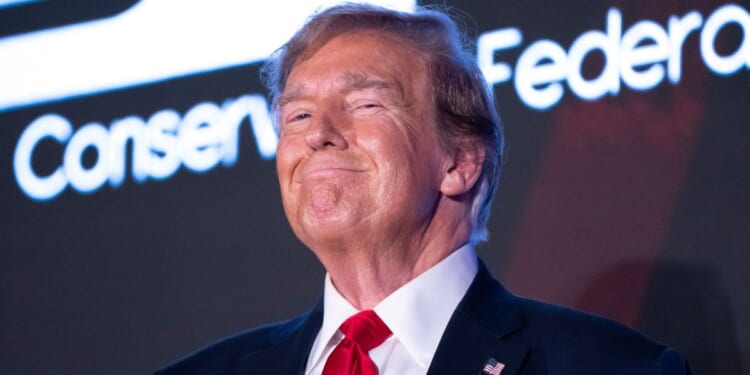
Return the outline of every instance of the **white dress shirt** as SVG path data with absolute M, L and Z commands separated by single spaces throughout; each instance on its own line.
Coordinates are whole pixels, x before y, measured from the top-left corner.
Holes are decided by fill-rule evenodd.
M 477 260 L 473 247 L 469 245 L 464 245 L 440 262 L 398 289 L 378 304 L 374 310 L 393 333 L 384 343 L 368 352 L 378 369 L 380 375 L 422 375 L 426 374 L 441 338 L 451 316 L 468 289 L 478 270 Z M 330 354 L 343 337 L 338 328 L 348 318 L 358 312 L 336 289 L 331 281 L 330 276 L 326 274 L 324 292 L 324 313 L 322 326 L 313 344 L 308 360 L 305 375 L 320 375 Z

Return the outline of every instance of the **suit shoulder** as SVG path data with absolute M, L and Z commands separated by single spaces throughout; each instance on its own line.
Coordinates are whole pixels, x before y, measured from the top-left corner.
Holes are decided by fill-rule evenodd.
M 293 319 L 257 327 L 231 335 L 196 351 L 188 355 L 174 363 L 157 371 L 154 375 L 199 374 L 229 374 L 238 359 L 251 353 L 262 351 L 274 346 L 296 332 L 310 313 L 306 313 Z
M 586 312 L 565 307 L 523 298 L 518 298 L 520 308 L 529 332 L 543 337 L 547 342 L 551 341 L 555 343 L 574 342 L 578 345 L 589 345 L 601 348 L 611 346 L 641 348 L 646 351 L 660 351 L 665 347 L 639 332 L 613 320 Z
M 526 338 L 532 342 L 533 346 L 547 358 L 547 363 L 560 365 L 562 371 L 571 368 L 589 367 L 597 371 L 606 369 L 607 373 L 682 374 L 688 373 L 686 361 L 677 351 L 662 344 L 638 331 L 613 320 L 578 310 L 522 298 L 518 298 L 518 306 L 521 310 L 527 327 Z

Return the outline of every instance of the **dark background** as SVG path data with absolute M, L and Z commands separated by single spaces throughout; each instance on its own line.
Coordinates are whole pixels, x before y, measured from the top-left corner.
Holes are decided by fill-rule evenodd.
M 710 71 L 699 57 L 697 32 L 688 37 L 683 52 L 683 77 L 677 85 L 665 81 L 649 91 L 634 91 L 623 85 L 619 94 L 594 101 L 581 100 L 567 89 L 561 102 L 547 111 L 531 110 L 518 98 L 511 82 L 495 86 L 496 99 L 504 120 L 509 144 L 505 172 L 490 223 L 491 239 L 477 250 L 490 268 L 514 293 L 592 311 L 618 320 L 682 350 L 698 374 L 742 374 L 750 369 L 750 255 L 750 73 L 747 65 L 735 74 L 723 76 Z M 257 63 L 99 94 L 0 112 L 0 349 L 0 374 L 143 374 L 235 331 L 291 317 L 309 308 L 321 295 L 324 271 L 313 256 L 295 239 L 282 213 L 273 161 L 259 157 L 249 124 L 242 125 L 239 158 L 232 168 L 220 166 L 200 175 L 182 168 L 168 180 L 135 183 L 129 173 L 120 188 L 107 186 L 84 196 L 69 188 L 49 202 L 34 202 L 19 189 L 13 173 L 13 152 L 21 132 L 37 117 L 51 112 L 63 115 L 77 128 L 93 120 L 105 125 L 130 113 L 146 118 L 160 109 L 171 108 L 182 114 L 202 100 L 218 103 L 250 93 L 261 93 Z M 512 26 L 523 30 L 523 45 L 497 57 L 513 65 L 523 49 L 537 39 L 550 38 L 566 49 L 585 30 L 604 30 L 607 10 L 615 5 L 623 12 L 623 30 L 646 18 L 664 27 L 669 17 L 697 9 L 705 20 L 723 1 L 448 1 L 474 38 L 486 31 Z M 46 27 L 31 12 L 13 13 L 14 26 L 0 29 L 6 35 Z M 718 51 L 734 52 L 746 36 L 740 27 L 727 28 L 716 42 Z M 50 141 L 34 166 L 48 173 L 58 164 L 63 146 Z M 596 77 L 603 58 L 594 53 L 584 62 L 585 76 Z M 127 7 L 121 0 L 85 17 L 104 17 Z M 64 22 L 76 22 L 77 6 L 57 7 L 52 14 L 66 14 Z

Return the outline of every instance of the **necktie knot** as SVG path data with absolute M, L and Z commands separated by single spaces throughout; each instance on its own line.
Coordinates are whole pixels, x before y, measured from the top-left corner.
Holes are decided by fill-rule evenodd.
M 363 350 L 368 351 L 381 344 L 391 335 L 391 331 L 373 310 L 364 310 L 350 317 L 341 325 L 340 329 L 346 338 L 358 344 Z
M 340 330 L 345 336 L 332 352 L 327 360 L 323 370 L 323 375 L 377 375 L 378 371 L 377 367 L 368 355 L 368 351 L 383 343 L 391 334 L 390 330 L 373 310 L 365 310 L 350 317 L 340 326 Z

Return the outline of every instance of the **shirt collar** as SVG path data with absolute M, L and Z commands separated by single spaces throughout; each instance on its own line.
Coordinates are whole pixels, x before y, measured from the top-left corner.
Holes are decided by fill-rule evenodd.
M 330 275 L 326 272 L 324 286 L 324 301 L 323 320 L 321 328 L 311 350 L 308 361 L 308 367 L 312 364 L 317 363 L 323 355 L 329 343 L 338 332 L 340 325 L 349 317 L 357 313 L 359 311 L 345 299 L 336 289 L 331 280 Z
M 404 285 L 378 304 L 374 309 L 404 347 L 420 365 L 427 367 L 430 363 L 449 320 L 458 304 L 467 291 L 477 272 L 478 266 L 473 247 L 465 245 L 434 266 Z
M 465 294 L 477 273 L 478 263 L 473 247 L 466 244 L 432 267 L 398 289 L 373 308 L 377 314 L 391 330 L 394 336 L 404 347 L 417 363 L 426 368 L 430 363 L 449 320 L 458 304 Z M 318 339 L 310 354 L 310 359 L 316 362 L 324 352 L 326 345 L 338 332 L 339 326 L 349 317 L 358 312 L 334 287 L 329 275 L 326 274 L 324 292 L 324 312 L 323 323 L 319 332 Z

